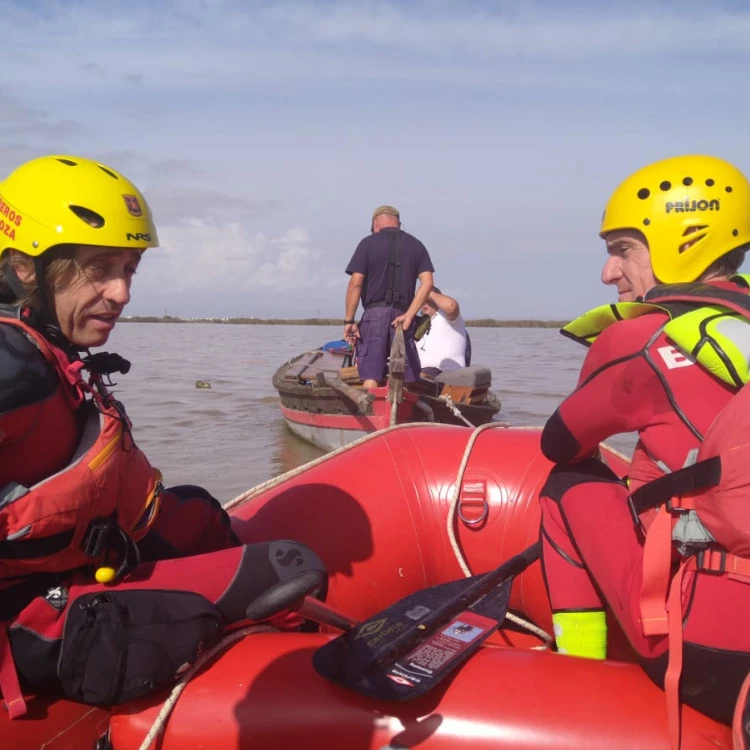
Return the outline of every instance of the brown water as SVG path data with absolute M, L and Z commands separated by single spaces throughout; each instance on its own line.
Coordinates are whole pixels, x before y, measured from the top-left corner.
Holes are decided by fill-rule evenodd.
M 250 487 L 319 456 L 321 452 L 287 432 L 270 378 L 278 366 L 293 356 L 341 336 L 340 327 L 194 324 L 120 323 L 111 336 L 107 349 L 121 354 L 132 362 L 131 372 L 116 379 L 118 393 L 133 420 L 135 436 L 153 463 L 162 470 L 167 485 L 186 483 L 201 484 L 222 500 L 227 500 Z M 494 389 L 504 405 L 497 418 L 521 425 L 542 425 L 562 399 L 574 386 L 585 350 L 550 329 L 507 328 L 471 329 L 474 363 L 492 368 Z M 632 436 L 609 441 L 625 452 L 632 450 Z M 211 389 L 196 389 L 195 380 L 209 380 Z

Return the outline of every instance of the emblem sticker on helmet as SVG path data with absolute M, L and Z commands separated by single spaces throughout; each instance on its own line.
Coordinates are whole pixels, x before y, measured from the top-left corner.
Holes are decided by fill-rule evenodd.
M 142 210 L 137 197 L 135 195 L 127 194 L 123 194 L 123 198 L 128 211 L 132 215 L 136 217 L 142 216 Z

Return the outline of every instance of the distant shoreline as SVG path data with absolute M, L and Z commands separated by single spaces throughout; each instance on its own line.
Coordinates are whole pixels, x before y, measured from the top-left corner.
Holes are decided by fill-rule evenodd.
M 243 317 L 229 318 L 190 318 L 186 319 L 170 316 L 130 316 L 120 318 L 120 322 L 151 323 L 172 323 L 177 324 L 200 323 L 246 325 L 296 325 L 319 326 L 343 326 L 343 320 L 335 318 L 278 319 L 250 318 Z M 568 320 L 500 320 L 483 318 L 465 321 L 468 327 L 496 328 L 559 328 L 567 324 Z

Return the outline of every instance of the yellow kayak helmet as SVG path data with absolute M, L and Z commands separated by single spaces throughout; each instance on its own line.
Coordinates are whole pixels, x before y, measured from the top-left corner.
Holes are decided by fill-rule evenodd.
M 729 252 L 750 242 L 750 183 L 738 169 L 722 159 L 703 155 L 687 155 L 656 162 L 639 170 L 625 180 L 614 192 L 608 202 L 602 220 L 600 236 L 620 229 L 638 229 L 645 235 L 649 247 L 653 271 L 658 280 L 664 283 L 693 282 L 715 261 Z
M 18 167 L 0 185 L 0 253 L 8 248 L 36 257 L 58 244 L 77 244 L 140 249 L 158 246 L 158 237 L 150 209 L 143 196 L 133 183 L 116 170 L 93 160 L 71 155 L 54 155 L 36 158 Z

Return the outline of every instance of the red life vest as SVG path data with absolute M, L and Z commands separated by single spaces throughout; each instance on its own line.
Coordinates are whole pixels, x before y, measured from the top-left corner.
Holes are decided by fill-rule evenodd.
M 744 385 L 719 414 L 705 435 L 693 464 L 648 483 L 632 494 L 631 501 L 635 517 L 648 508 L 659 508 L 645 539 L 640 611 L 644 634 L 649 636 L 669 635 L 669 660 L 665 680 L 670 734 L 673 746 L 679 746 L 679 682 L 682 666 L 682 598 L 685 574 L 692 571 L 724 576 L 750 584 L 750 418 L 750 385 Z M 745 320 L 747 331 L 740 334 L 743 345 L 750 334 L 750 297 L 745 293 L 713 288 L 709 285 L 687 284 L 654 289 L 645 299 L 667 308 L 674 315 L 692 307 L 705 305 L 722 308 Z M 710 347 L 730 372 L 735 372 L 731 359 L 718 342 L 702 330 L 694 355 L 703 347 Z M 693 532 L 678 537 L 682 559 L 676 574 L 672 574 L 673 544 L 677 523 L 694 524 Z
M 633 496 L 634 507 L 639 511 L 649 507 L 660 507 L 675 518 L 689 511 L 694 511 L 713 539 L 695 547 L 696 554 L 709 548 L 739 558 L 747 558 L 750 576 L 750 504 L 746 500 L 750 493 L 750 388 L 745 384 L 718 415 L 705 435 L 693 464 L 642 486 Z M 742 337 L 750 342 L 750 298 L 747 294 L 699 284 L 666 286 L 667 294 L 649 293 L 646 299 L 673 311 L 675 306 L 699 304 L 723 308 L 744 319 Z M 719 347 L 719 343 L 704 333 L 699 343 L 701 347 L 711 346 L 719 357 L 733 370 L 729 357 Z
M 59 414 L 60 398 L 66 399 L 71 410 L 82 408 L 86 417 L 81 437 L 70 461 L 55 473 L 28 487 L 13 482 L 0 488 L 0 579 L 42 572 L 60 572 L 101 561 L 109 550 L 120 552 L 123 536 L 135 542 L 143 538 L 156 518 L 162 489 L 160 472 L 153 468 L 133 440 L 130 423 L 121 404 L 107 391 L 98 374 L 91 373 L 87 382 L 83 380 L 84 363 L 80 360 L 71 362 L 65 352 L 49 342 L 40 332 L 18 319 L 0 318 L 0 324 L 17 326 L 35 343 L 46 360 L 57 371 L 62 387 L 56 396 L 40 404 L 39 422 L 54 434 L 55 423 L 47 424 L 45 417 Z

